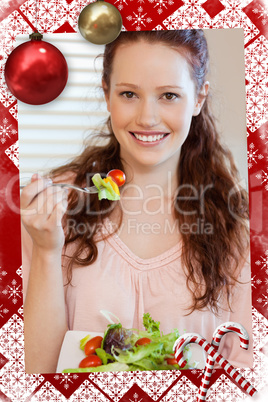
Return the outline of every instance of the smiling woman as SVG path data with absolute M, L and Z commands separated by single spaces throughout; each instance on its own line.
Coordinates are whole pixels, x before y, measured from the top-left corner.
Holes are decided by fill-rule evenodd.
M 82 187 L 89 185 L 91 177 L 98 172 L 104 174 L 113 169 L 125 171 L 126 179 L 119 202 L 100 200 L 93 194 L 80 198 L 75 190 L 67 193 L 52 185 L 48 179 L 35 176 L 21 194 L 24 285 L 25 302 L 24 306 L 26 370 L 32 372 L 54 372 L 62 341 L 67 330 L 104 332 L 107 323 L 99 311 L 108 309 L 118 316 L 125 328 L 142 328 L 143 313 L 150 313 L 153 318 L 161 322 L 161 329 L 165 334 L 176 328 L 180 331 L 196 332 L 210 340 L 217 325 L 227 321 L 239 321 L 251 335 L 251 307 L 247 193 L 239 185 L 239 177 L 231 152 L 222 145 L 209 104 L 208 61 L 207 43 L 202 29 L 173 31 L 122 32 L 116 40 L 104 48 L 102 85 L 109 114 L 106 133 L 100 133 L 97 139 L 105 137 L 105 144 L 95 143 L 92 137 L 82 153 L 69 163 L 50 172 L 50 178 L 55 182 L 71 182 Z M 226 336 L 220 350 L 236 366 L 252 366 L 252 353 L 241 350 L 234 338 Z

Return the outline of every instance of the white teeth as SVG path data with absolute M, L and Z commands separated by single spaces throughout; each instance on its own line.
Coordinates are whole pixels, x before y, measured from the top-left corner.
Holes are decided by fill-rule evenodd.
M 165 134 L 159 135 L 149 136 L 141 135 L 133 133 L 136 138 L 141 141 L 146 142 L 152 142 L 157 141 L 161 139 L 165 136 Z

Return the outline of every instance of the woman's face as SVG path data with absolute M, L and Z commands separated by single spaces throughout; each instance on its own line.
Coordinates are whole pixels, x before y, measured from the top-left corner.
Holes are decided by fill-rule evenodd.
M 135 43 L 130 43 L 118 46 L 114 58 L 109 91 L 104 87 L 108 111 L 110 112 L 113 131 L 120 145 L 121 157 L 130 163 L 133 168 L 137 165 L 150 166 L 173 164 L 178 161 L 181 147 L 187 137 L 192 118 L 200 112 L 202 101 L 196 96 L 194 83 L 191 77 L 187 60 L 179 52 L 164 44 L 160 43 L 154 44 L 141 41 Z

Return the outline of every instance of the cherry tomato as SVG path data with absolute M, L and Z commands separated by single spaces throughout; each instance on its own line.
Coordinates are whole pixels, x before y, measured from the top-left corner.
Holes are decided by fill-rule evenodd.
M 175 357 L 171 358 L 167 358 L 166 360 L 169 365 L 173 365 L 178 364 L 178 363 Z
M 96 367 L 102 365 L 102 362 L 100 358 L 96 355 L 92 354 L 84 358 L 79 364 L 79 368 Z
M 84 348 L 85 355 L 89 355 L 94 354 L 96 349 L 101 347 L 101 345 L 103 338 L 100 336 L 96 336 L 87 341 Z
M 135 344 L 135 346 L 145 345 L 151 343 L 151 339 L 147 338 L 148 337 L 144 337 L 139 339 L 138 339 Z
M 117 185 L 119 187 L 123 185 L 124 185 L 126 178 L 125 173 L 118 169 L 112 169 L 114 170 L 109 171 L 107 175 L 107 177 L 111 177 L 111 178 Z

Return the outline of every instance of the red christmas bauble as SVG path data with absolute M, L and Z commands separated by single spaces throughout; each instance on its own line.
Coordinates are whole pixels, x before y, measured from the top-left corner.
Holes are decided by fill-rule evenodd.
M 35 105 L 39 105 L 47 103 L 53 100 L 60 95 L 66 85 L 68 77 L 68 68 L 67 63 L 62 53 L 54 46 L 47 42 L 41 40 L 42 34 L 36 34 L 33 39 L 16 47 L 12 52 L 8 58 L 5 67 L 5 77 L 6 83 L 9 89 L 16 98 L 25 103 Z

